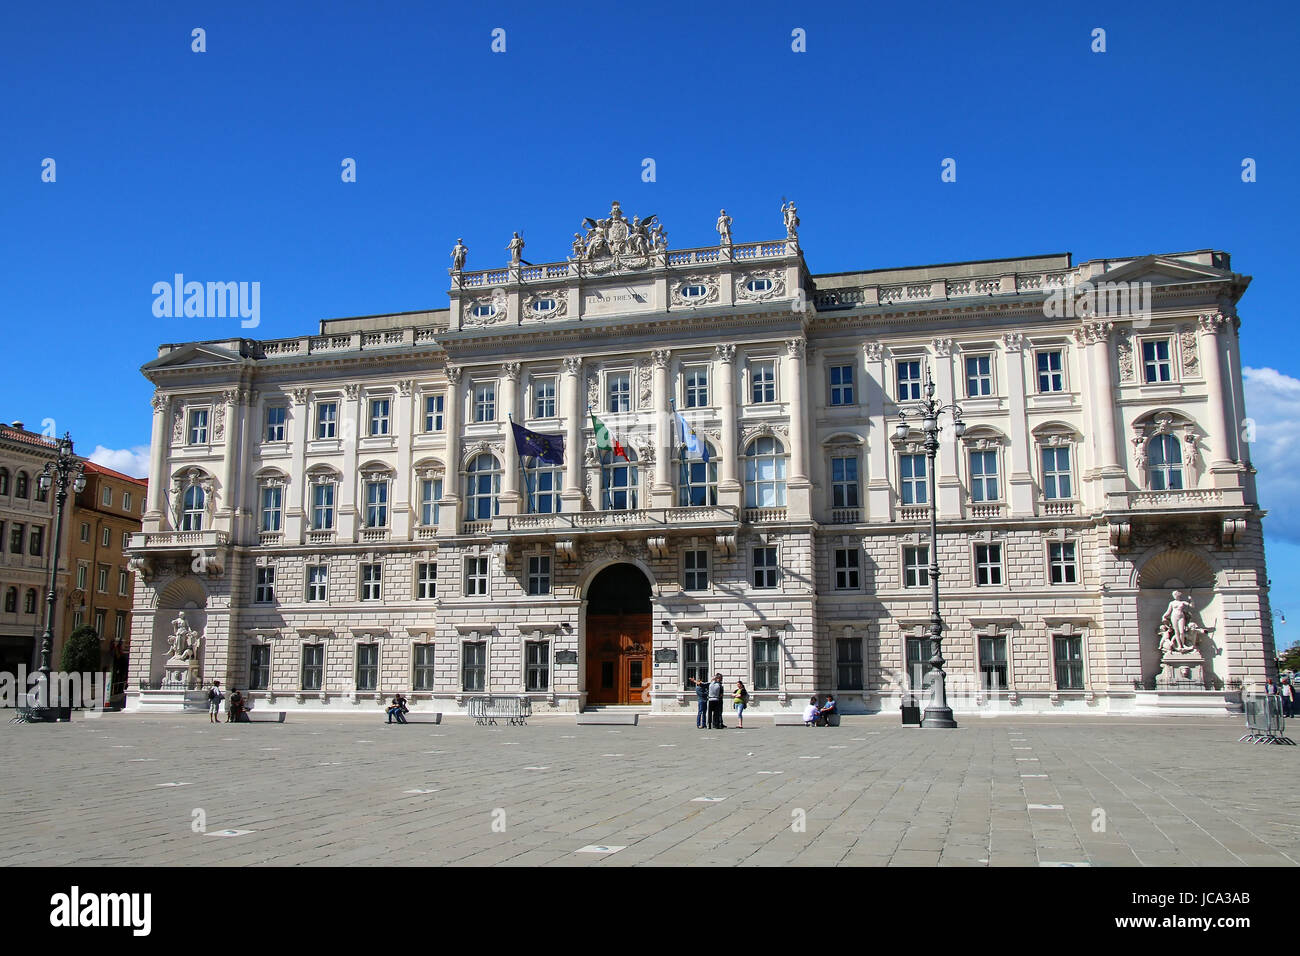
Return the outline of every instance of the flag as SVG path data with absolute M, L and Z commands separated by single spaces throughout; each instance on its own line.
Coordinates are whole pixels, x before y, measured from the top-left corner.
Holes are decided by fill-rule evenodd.
M 684 457 L 700 459 L 707 464 L 710 460 L 707 442 L 700 437 L 694 427 L 687 422 L 683 415 L 679 412 L 677 416 L 681 431 L 682 441 L 684 448 Z
M 532 456 L 542 461 L 556 465 L 564 464 L 564 436 L 560 434 L 546 434 L 533 431 L 511 422 L 517 451 L 520 456 Z
M 590 413 L 593 428 L 598 452 L 609 450 L 616 457 L 621 456 L 626 461 L 630 461 L 625 449 L 616 437 L 612 437 L 608 429 L 594 414 Z

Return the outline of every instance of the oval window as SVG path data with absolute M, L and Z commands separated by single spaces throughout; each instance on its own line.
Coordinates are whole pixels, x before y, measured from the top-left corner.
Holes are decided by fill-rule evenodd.
M 704 297 L 707 293 L 707 286 L 700 284 L 693 284 L 683 286 L 680 291 L 681 297 L 687 299 Z
M 479 318 L 489 318 L 496 314 L 497 310 L 496 305 L 486 304 L 474 305 L 471 311 L 472 315 Z
M 533 301 L 531 308 L 536 313 L 546 313 L 556 310 L 556 300 L 552 298 L 546 298 Z
M 773 285 L 772 280 L 768 278 L 754 278 L 745 283 L 748 290 L 755 293 L 767 291 L 771 289 Z

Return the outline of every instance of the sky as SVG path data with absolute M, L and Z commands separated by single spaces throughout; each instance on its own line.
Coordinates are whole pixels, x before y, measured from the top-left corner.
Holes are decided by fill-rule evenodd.
M 1284 506 L 1300 492 L 1300 357 L 1293 334 L 1291 236 L 1297 217 L 1297 8 L 1287 3 L 906 4 L 725 2 L 587 3 L 169 2 L 10 4 L 0 25 L 0 306 L 6 339 L 0 418 L 74 436 L 79 451 L 135 475 L 147 466 L 152 386 L 137 372 L 162 343 L 233 337 L 271 338 L 313 333 L 320 318 L 445 307 L 450 247 L 463 236 L 471 269 L 504 265 L 510 233 L 520 230 L 531 262 L 562 260 L 583 217 L 604 214 L 616 198 L 628 214 L 658 214 L 675 249 L 715 244 L 717 209 L 727 208 L 738 243 L 780 237 L 782 199 L 798 200 L 804 254 L 814 273 L 1071 251 L 1077 260 L 1213 248 L 1230 252 L 1234 270 L 1255 277 L 1239 308 L 1248 413 L 1257 421 L 1255 446 L 1275 607 L 1286 612 L 1300 585 L 1300 515 Z M 237 319 L 156 317 L 153 286 L 180 273 L 190 280 L 260 283 L 259 326 L 245 329 Z M 943 160 L 955 160 L 956 181 L 941 181 Z M 1254 160 L 1255 182 L 1242 182 L 1245 160 Z

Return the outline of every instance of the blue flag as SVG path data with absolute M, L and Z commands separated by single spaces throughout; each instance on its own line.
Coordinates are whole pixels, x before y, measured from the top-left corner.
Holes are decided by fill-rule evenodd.
M 699 459 L 707 463 L 710 459 L 707 442 L 699 435 L 693 426 L 689 424 L 681 413 L 676 413 L 681 431 L 682 441 L 684 449 L 684 457 Z
M 560 465 L 564 463 L 564 435 L 538 433 L 512 422 L 512 426 L 517 450 L 520 456 L 531 456 L 551 464 Z

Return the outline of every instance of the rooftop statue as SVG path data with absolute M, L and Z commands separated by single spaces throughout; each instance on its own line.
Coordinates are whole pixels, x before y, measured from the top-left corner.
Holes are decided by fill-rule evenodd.
M 458 238 L 456 244 L 451 253 L 453 261 L 453 271 L 457 272 L 462 271 L 466 260 L 467 252 L 467 247 L 463 245 L 463 238 Z
M 732 242 L 731 229 L 733 218 L 727 215 L 725 209 L 721 209 L 719 217 L 716 224 L 716 228 L 720 237 L 720 244 L 724 246 L 730 246 Z

